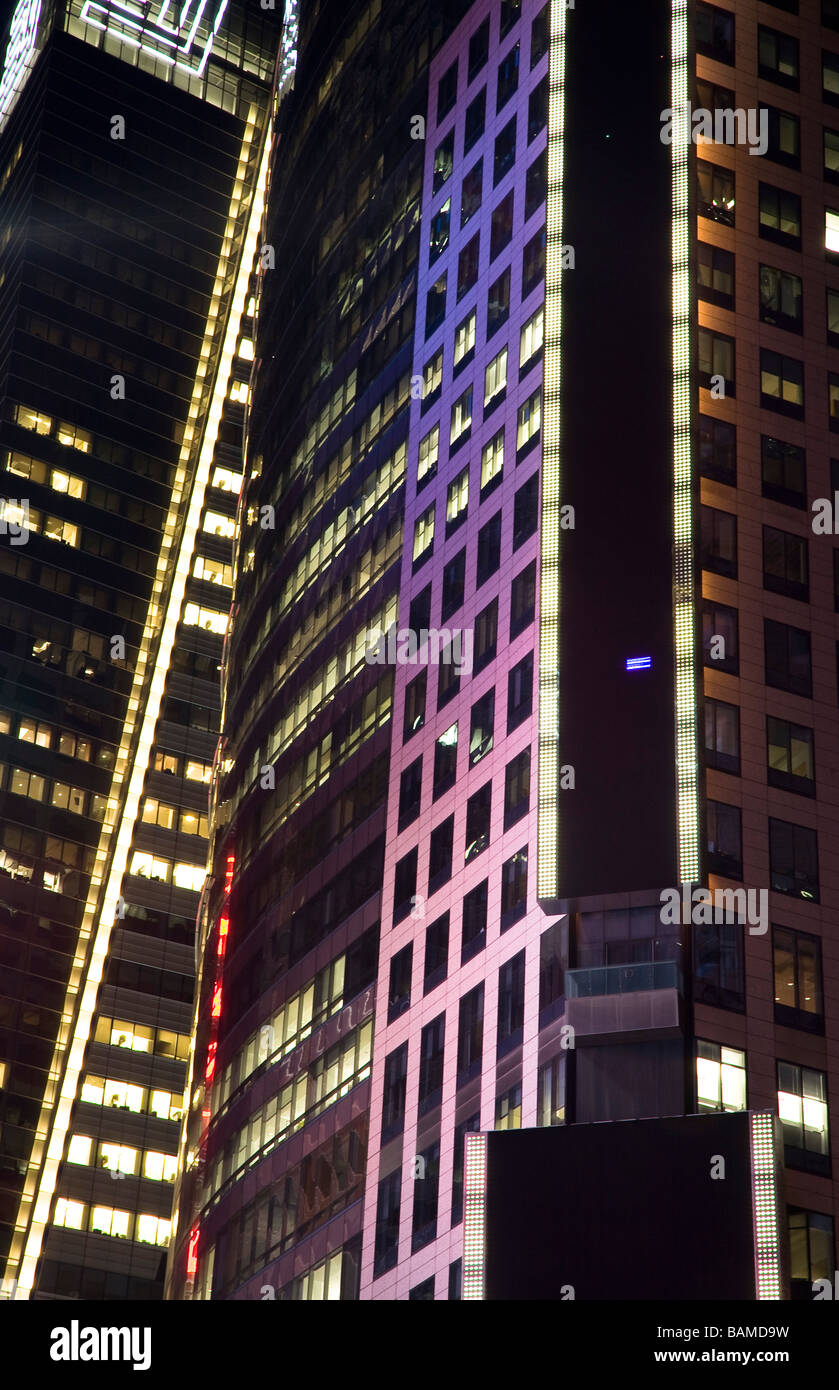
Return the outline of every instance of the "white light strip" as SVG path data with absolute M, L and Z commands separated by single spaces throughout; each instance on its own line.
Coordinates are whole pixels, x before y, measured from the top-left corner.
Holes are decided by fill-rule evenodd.
M 200 409 L 211 345 L 220 328 L 219 317 L 237 225 L 246 206 L 249 192 L 247 178 L 252 146 L 259 135 L 256 125 L 257 109 L 251 107 L 247 118 L 199 363 L 151 599 L 114 776 L 115 784 L 128 779 L 127 793 L 118 824 L 114 798 L 110 799 L 68 987 L 21 1207 L 32 1208 L 16 1287 L 18 1298 L 27 1298 L 32 1289 L 103 973 L 179 619 L 240 326 L 258 243 L 267 180 L 270 144 L 265 137 L 243 248 L 205 425 L 201 428 Z M 184 527 L 174 567 L 171 552 L 190 477 L 189 462 L 197 432 L 202 440 Z M 128 758 L 139 718 L 139 731 L 133 763 Z M 103 893 L 102 886 L 115 831 L 115 841 Z M 148 683 L 148 698 L 140 716 L 143 689 Z M 161 631 L 156 657 L 152 655 L 157 629 Z M 7 1274 L 12 1271 L 13 1244 Z M 150 660 L 156 662 L 149 678 Z M 46 1156 L 42 1158 L 48 1133 Z
M 543 369 L 541 514 L 540 537 L 537 892 L 538 898 L 554 898 L 558 892 L 559 779 L 559 683 L 561 448 L 560 398 L 561 390 L 561 273 L 563 229 L 563 187 L 565 120 L 566 6 L 560 0 L 550 5 L 549 97 L 547 155 L 546 260 Z
M 487 1145 L 487 1135 L 480 1133 L 467 1133 L 465 1137 L 464 1176 L 464 1238 L 462 1300 L 479 1301 L 484 1299 L 485 1290 Z
M 673 562 L 678 864 L 680 882 L 698 881 L 700 872 L 697 780 L 698 776 L 695 650 L 695 607 L 693 561 L 693 471 L 691 425 L 690 214 L 689 210 L 690 122 L 675 120 L 671 151 L 672 185 L 672 316 L 674 471 L 674 531 Z M 686 111 L 689 93 L 688 37 L 688 0 L 673 0 L 671 19 L 671 105 L 674 111 Z
M 782 1299 L 782 1291 L 775 1148 L 775 1118 L 772 1112 L 757 1112 L 750 1115 L 756 1294 L 757 1301 L 777 1301 Z

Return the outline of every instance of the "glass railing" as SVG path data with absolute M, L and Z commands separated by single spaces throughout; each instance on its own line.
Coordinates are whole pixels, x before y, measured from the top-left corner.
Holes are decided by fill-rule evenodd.
M 587 998 L 652 990 L 675 989 L 682 990 L 682 975 L 678 961 L 658 961 L 632 964 L 574 969 L 565 972 L 567 998 Z

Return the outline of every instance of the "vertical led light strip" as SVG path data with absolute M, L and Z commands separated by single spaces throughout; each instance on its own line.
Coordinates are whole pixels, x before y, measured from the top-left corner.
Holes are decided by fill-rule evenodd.
M 680 883 L 699 879 L 698 772 L 696 733 L 695 613 L 693 562 L 693 494 L 691 417 L 690 221 L 689 205 L 690 123 L 688 113 L 689 68 L 688 61 L 688 0 L 673 0 L 671 23 L 671 103 L 674 115 L 671 150 L 672 172 L 672 319 L 674 474 L 674 536 L 673 559 L 678 866 Z
M 552 898 L 558 896 L 559 756 L 560 490 L 561 272 L 563 229 L 563 183 L 565 116 L 566 5 L 558 0 L 550 6 L 549 94 L 547 156 L 546 265 L 545 289 L 542 422 L 543 447 L 542 454 L 540 541 L 537 886 L 538 898 Z
M 249 191 L 248 168 L 261 133 L 257 126 L 257 109 L 251 106 L 246 122 L 193 393 L 184 432 L 182 451 L 160 553 L 153 592 L 141 645 L 115 770 L 115 783 L 127 779 L 128 785 L 121 812 L 117 812 L 115 798 L 110 800 L 81 928 L 21 1207 L 30 1205 L 31 1213 L 18 1275 L 17 1297 L 27 1299 L 32 1289 L 98 995 L 174 642 L 195 542 L 262 219 L 270 146 L 265 137 L 226 325 L 219 322 L 238 226 L 247 209 Z M 208 410 L 202 430 L 201 407 L 212 340 L 222 328 L 224 336 Z M 200 437 L 200 450 L 182 536 L 172 565 L 178 518 L 184 508 L 190 455 Z M 148 682 L 148 696 L 144 705 L 141 692 Z M 161 630 L 155 655 L 154 637 Z
M 756 1297 L 758 1301 L 779 1301 L 782 1296 L 778 1210 L 776 1182 L 775 1125 L 773 1112 L 759 1112 L 750 1114 L 750 1124 L 756 1281 Z
M 485 1229 L 487 1162 L 487 1135 L 479 1133 L 467 1133 L 465 1137 L 464 1178 L 464 1240 L 462 1300 L 483 1301 L 485 1289 L 486 1234 Z

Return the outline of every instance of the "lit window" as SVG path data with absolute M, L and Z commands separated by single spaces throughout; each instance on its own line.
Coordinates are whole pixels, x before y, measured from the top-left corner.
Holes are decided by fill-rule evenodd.
M 172 1182 L 175 1178 L 177 1167 L 177 1159 L 176 1155 L 165 1154 L 161 1152 L 149 1151 L 144 1155 L 143 1176 L 152 1180 Z
M 61 730 L 59 737 L 59 751 L 63 754 L 85 761 L 90 761 L 91 751 L 91 745 L 89 741 L 67 731 Z
M 204 867 L 185 863 L 175 863 L 173 873 L 173 882 L 175 886 L 193 891 L 200 892 L 204 884 L 206 872 Z
M 825 208 L 825 249 L 829 251 L 839 253 L 839 212 Z
M 179 828 L 181 832 L 191 835 L 208 835 L 208 817 L 197 812 L 182 810 L 179 819 Z
M 163 828 L 174 829 L 175 808 L 160 802 L 155 798 L 146 798 L 143 803 L 142 818 L 143 822 L 159 825 Z
M 179 763 L 176 756 L 159 752 L 155 752 L 153 759 L 153 767 L 155 771 L 163 772 L 172 775 L 178 775 L 179 771 Z
M 745 1053 L 716 1043 L 697 1040 L 697 1102 L 699 1111 L 736 1111 L 746 1109 L 746 1086 Z
M 55 490 L 75 498 L 84 499 L 86 490 L 86 484 L 85 480 L 77 476 L 53 468 L 50 475 L 50 486 Z
M 109 1040 L 111 1045 L 146 1053 L 151 1052 L 154 1035 L 154 1030 L 149 1027 L 111 1019 L 109 1028 L 110 1036 Z M 106 1025 L 110 1021 L 102 1020 Z M 106 1089 L 106 1103 L 108 1103 Z
M 187 603 L 184 610 L 183 621 L 187 626 L 198 626 L 205 630 L 221 635 L 226 634 L 228 618 L 226 614 L 207 608 L 201 607 L 194 603 Z
M 507 371 L 508 351 L 506 347 L 487 365 L 485 376 L 485 384 L 484 403 L 485 407 L 497 396 L 506 389 L 507 381 Z
M 235 535 L 235 522 L 233 518 L 208 510 L 204 515 L 202 529 L 209 533 L 225 539 L 233 539 Z
M 795 1064 L 778 1062 L 778 1112 L 783 1126 L 785 1147 L 807 1154 L 825 1156 L 829 1153 L 825 1073 Z
M 70 1140 L 67 1152 L 67 1162 L 75 1164 L 88 1165 L 90 1161 L 90 1155 L 92 1140 L 89 1136 L 73 1135 Z
M 133 1176 L 137 1173 L 138 1157 L 138 1151 L 130 1147 L 113 1143 L 101 1143 L 99 1150 L 99 1166 L 106 1169 L 110 1172 L 121 1172 L 129 1176 Z
M 50 417 L 26 406 L 18 405 L 15 412 L 16 422 L 24 428 L 34 430 L 41 435 L 48 435 L 52 427 L 52 421 Z
M 8 735 L 11 733 L 12 721 L 9 712 L 0 709 L 0 734 L 4 734 Z
M 54 516 L 46 516 L 43 527 L 43 535 L 48 539 L 57 541 L 74 546 L 78 546 L 79 532 L 79 527 L 61 518 Z
M 102 1082 L 103 1092 L 101 1103 L 112 1108 L 124 1110 L 135 1113 L 141 1113 L 143 1108 L 144 1088 L 124 1082 L 109 1079 Z M 149 1051 L 149 1047 L 134 1046 L 133 1050 Z M 140 1043 L 147 1040 L 139 1039 Z
M 229 399 L 238 403 L 247 404 L 248 398 L 248 383 L 234 379 L 231 383 L 229 393 Z
M 522 327 L 520 339 L 520 367 L 529 361 L 543 347 L 544 319 L 544 306 L 540 307 Z
M 217 584 L 231 587 L 233 582 L 233 570 L 231 566 L 219 561 L 199 554 L 195 559 L 193 570 L 193 576 L 198 579 Z
M 90 452 L 92 444 L 92 435 L 87 431 L 65 422 L 60 422 L 57 428 L 56 435 L 58 442 L 67 447 L 71 447 L 86 453 Z
M 481 476 L 480 485 L 482 491 L 495 479 L 502 475 L 504 460 L 504 431 L 501 430 L 487 442 L 482 451 L 481 462 Z
M 85 794 L 83 790 L 63 783 L 54 782 L 50 804 L 56 807 L 69 810 L 77 814 L 84 814 L 84 808 Z
M 237 353 L 239 357 L 252 362 L 254 358 L 254 344 L 251 338 L 243 337 L 240 341 Z
M 210 783 L 212 775 L 212 765 L 192 760 L 188 760 L 186 764 L 184 775 L 186 779 L 198 781 L 204 783 Z
M 154 857 L 150 852 L 135 851 L 131 861 L 129 873 L 139 875 L 149 879 L 168 883 L 171 867 L 169 861 Z
M 64 870 L 44 870 L 42 876 L 43 887 L 47 891 L 60 893 L 63 887 L 64 875 Z
M 476 312 L 474 311 L 456 328 L 455 337 L 453 364 L 455 366 L 474 348 L 476 332 Z
M 443 355 L 442 347 L 425 365 L 423 372 L 423 389 L 422 398 L 424 402 L 440 387 L 442 379 Z
M 92 1209 L 89 1229 L 93 1232 L 115 1237 L 124 1238 L 128 1236 L 131 1218 L 131 1214 L 126 1211 L 117 1210 L 103 1206 L 96 1206 Z
M 149 1243 L 155 1245 L 168 1246 L 171 1228 L 171 1221 L 151 1215 L 142 1214 L 137 1217 L 137 1227 L 136 1240 L 141 1243 Z
M 180 1120 L 182 1112 L 181 1105 L 181 1098 L 163 1090 L 153 1090 L 149 1105 L 149 1113 L 164 1120 Z
M 102 1079 L 94 1077 L 86 1077 L 82 1083 L 80 1097 L 81 1101 L 93 1104 L 102 1105 L 104 1101 L 104 1083 Z
M 250 296 L 248 300 L 245 312 L 246 316 L 252 318 L 256 315 L 256 300 L 254 296 Z
M 451 408 L 450 445 L 462 437 L 472 426 L 473 391 L 471 387 L 454 402 Z
M 211 482 L 211 486 L 227 492 L 238 494 L 241 490 L 243 475 L 223 466 L 216 466 L 213 471 Z
M 433 545 L 434 531 L 435 509 L 433 505 L 416 520 L 414 530 L 413 557 L 414 563 L 423 555 L 429 553 Z
M 63 1198 L 58 1198 L 53 1219 L 53 1225 L 70 1229 L 81 1230 L 83 1227 L 86 1208 L 84 1204 Z
M 420 441 L 417 468 L 417 481 L 418 489 L 433 477 L 436 472 L 439 453 L 439 425 L 435 425 L 433 429 Z
M 18 738 L 23 741 L 47 748 L 51 747 L 52 729 L 50 725 L 37 722 L 27 718 L 21 721 L 18 732 Z
M 25 796 L 41 802 L 44 798 L 46 782 L 44 778 L 38 775 L 19 768 L 13 768 L 9 788 L 12 793 Z
M 468 508 L 469 486 L 469 471 L 467 467 L 458 475 L 448 487 L 447 496 L 447 526 L 451 527 L 458 520 L 464 518 Z

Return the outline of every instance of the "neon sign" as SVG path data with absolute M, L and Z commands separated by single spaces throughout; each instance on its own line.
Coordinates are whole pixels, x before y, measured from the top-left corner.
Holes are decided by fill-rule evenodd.
M 158 59 L 198 76 L 202 75 L 210 55 L 214 38 L 219 28 L 229 0 L 183 0 L 179 7 L 169 0 L 84 0 L 80 17 L 82 21 L 119 37 L 122 41 L 151 53 Z
M 13 101 L 23 84 L 33 61 L 37 29 L 41 11 L 42 0 L 20 0 L 12 16 L 3 72 L 0 78 L 0 121 L 6 115 Z

